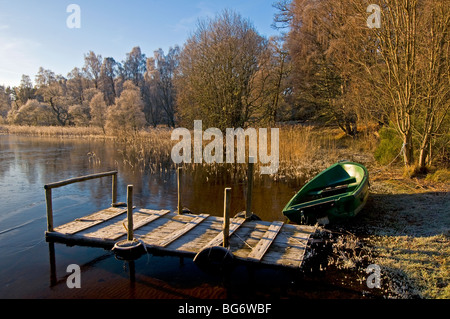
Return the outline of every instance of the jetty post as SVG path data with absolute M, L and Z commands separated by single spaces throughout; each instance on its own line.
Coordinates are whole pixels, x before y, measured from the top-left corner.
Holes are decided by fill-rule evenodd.
M 252 213 L 252 199 L 253 185 L 254 165 L 254 157 L 249 157 L 247 183 L 247 194 L 246 207 L 245 218 L 247 219 L 251 217 Z
M 133 228 L 133 205 L 132 201 L 133 191 L 133 185 L 128 185 L 127 188 L 127 235 L 127 239 L 128 241 L 132 241 L 134 237 Z
M 225 188 L 224 195 L 224 211 L 223 232 L 223 247 L 227 248 L 229 245 L 229 239 L 230 219 L 230 210 L 231 192 L 231 188 Z
M 112 176 L 112 207 L 115 207 L 117 203 L 117 187 L 118 183 L 117 176 L 117 172 L 114 172 Z
M 46 203 L 47 221 L 47 231 L 52 232 L 53 230 L 53 218 L 52 199 L 52 189 L 50 188 L 45 188 Z
M 178 206 L 177 208 L 178 214 L 182 214 L 182 207 L 181 192 L 182 188 L 181 187 L 181 180 L 182 168 L 180 167 L 178 168 L 177 169 L 177 181 L 178 199 Z

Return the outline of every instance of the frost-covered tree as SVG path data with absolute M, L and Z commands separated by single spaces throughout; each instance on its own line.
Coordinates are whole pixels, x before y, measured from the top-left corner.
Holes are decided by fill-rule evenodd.
M 107 129 L 114 131 L 121 130 L 127 130 L 136 131 L 142 128 L 146 124 L 145 117 L 143 110 L 144 105 L 141 96 L 139 88 L 134 85 L 132 81 L 127 81 L 123 84 L 125 85 L 120 97 L 116 99 L 115 105 L 110 106 L 107 115 L 107 120 L 106 125 Z

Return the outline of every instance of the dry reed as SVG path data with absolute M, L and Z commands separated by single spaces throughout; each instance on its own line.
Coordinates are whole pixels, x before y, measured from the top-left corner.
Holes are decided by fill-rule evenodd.
M 369 146 L 374 144 L 374 139 L 367 134 L 361 134 L 359 138 L 345 138 L 337 128 L 322 128 L 298 125 L 288 125 L 279 127 L 279 167 L 277 172 L 269 176 L 273 181 L 298 180 L 307 180 L 336 161 L 344 159 L 355 160 L 365 163 L 372 161 Z M 139 131 L 119 130 L 113 133 L 105 134 L 101 128 L 93 127 L 43 127 L 4 125 L 0 127 L 0 133 L 48 137 L 52 136 L 64 138 L 77 137 L 102 138 L 111 140 L 122 157 L 123 163 L 131 168 L 152 173 L 162 173 L 174 170 L 177 165 L 172 161 L 171 154 L 172 148 L 179 141 L 171 141 L 172 130 L 165 128 L 151 128 Z M 181 164 L 186 172 L 202 174 L 204 178 L 210 180 L 221 179 L 239 181 L 246 179 L 247 171 L 247 164 L 214 163 L 210 164 L 204 162 L 200 164 L 187 163 Z M 260 173 L 261 166 L 268 166 L 257 161 L 254 166 L 256 180 L 264 178 Z M 271 153 L 269 140 L 267 145 L 269 154 Z M 248 142 L 246 148 L 246 159 L 248 159 Z M 203 140 L 203 146 L 211 142 Z M 224 148 L 226 144 L 224 136 Z
M 13 134 L 33 136 L 52 137 L 98 137 L 105 138 L 106 136 L 101 128 L 95 127 L 80 127 L 70 126 L 66 127 L 58 126 L 30 126 L 8 125 L 0 125 L 0 134 Z
M 299 179 L 304 180 L 309 179 L 322 170 L 339 160 L 346 159 L 367 162 L 372 160 L 368 150 L 362 150 L 364 145 L 371 145 L 367 141 L 367 136 L 362 135 L 361 140 L 355 139 L 344 141 L 337 130 L 324 130 L 306 126 L 291 126 L 280 126 L 279 137 L 279 165 L 278 172 L 269 176 L 273 181 Z M 146 131 L 132 132 L 124 132 L 116 137 L 118 151 L 122 154 L 124 163 L 132 167 L 142 170 L 149 170 L 153 173 L 173 170 L 177 165 L 171 160 L 171 152 L 173 147 L 178 141 L 171 141 L 171 130 L 159 128 Z M 205 179 L 211 180 L 220 179 L 240 181 L 245 180 L 247 175 L 247 164 L 211 163 L 204 162 L 200 164 L 192 163 L 183 163 L 182 166 L 186 171 L 191 173 L 202 174 Z M 257 162 L 255 166 L 255 180 L 264 178 L 260 173 L 260 167 L 268 165 Z M 248 142 L 246 148 L 246 162 L 248 162 Z M 211 142 L 203 140 L 203 146 Z M 270 140 L 267 148 L 270 155 Z M 224 148 L 226 143 L 224 138 Z

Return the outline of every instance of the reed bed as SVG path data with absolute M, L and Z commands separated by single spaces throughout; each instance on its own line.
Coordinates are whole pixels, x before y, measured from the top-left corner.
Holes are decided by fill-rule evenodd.
M 359 141 L 355 139 L 343 141 L 338 130 L 323 130 L 308 126 L 290 126 L 279 127 L 279 167 L 277 172 L 267 177 L 274 181 L 299 180 L 307 180 L 335 162 L 342 159 L 357 160 L 364 163 L 374 160 L 368 149 L 363 150 L 363 145 L 370 145 L 365 141 Z M 122 154 L 123 162 L 133 168 L 154 173 L 171 171 L 180 165 L 189 174 L 201 174 L 204 180 L 233 181 L 242 181 L 246 179 L 248 166 L 248 142 L 246 146 L 246 160 L 244 164 L 234 163 L 216 163 L 192 163 L 175 164 L 171 158 L 171 150 L 178 141 L 171 141 L 171 130 L 164 128 L 159 128 L 130 133 L 124 132 L 115 137 L 118 151 Z M 256 180 L 261 180 L 268 176 L 260 174 L 261 167 L 270 164 L 263 164 L 258 161 L 254 164 Z M 210 142 L 203 140 L 203 148 Z M 271 154 L 269 139 L 268 146 L 268 154 Z M 225 136 L 223 144 L 225 155 Z M 194 149 L 192 137 L 192 150 Z M 235 145 L 235 155 L 237 150 Z
M 112 137 L 106 135 L 101 128 L 97 127 L 78 127 L 72 126 L 68 127 L 56 126 L 30 126 L 8 125 L 0 125 L 0 134 L 14 134 L 31 136 L 52 137 L 80 137 L 101 138 Z
M 189 163 L 175 164 L 171 157 L 172 148 L 180 141 L 171 139 L 172 130 L 168 128 L 150 128 L 138 131 L 120 130 L 104 133 L 102 129 L 97 127 L 60 127 L 52 126 L 46 127 L 3 125 L 0 129 L 0 134 L 14 134 L 45 137 L 75 138 L 79 137 L 108 139 L 113 143 L 117 151 L 121 156 L 123 164 L 135 170 L 153 173 L 166 173 L 174 170 L 179 165 L 189 174 L 201 174 L 204 180 L 213 181 L 246 181 L 248 165 L 248 140 L 246 144 L 246 160 L 244 164 L 234 163 L 220 163 Z M 371 162 L 373 158 L 368 147 L 373 144 L 373 138 L 368 138 L 368 134 L 361 134 L 359 138 L 348 139 L 340 133 L 340 129 L 297 125 L 279 126 L 279 164 L 277 173 L 269 175 L 261 175 L 261 167 L 270 164 L 263 164 L 258 160 L 254 166 L 255 172 L 254 176 L 256 181 L 268 178 L 273 181 L 287 181 L 291 180 L 302 181 L 308 180 L 322 170 L 341 159 L 356 160 L 365 164 Z M 268 153 L 272 153 L 270 139 L 267 143 Z M 203 149 L 211 141 L 203 139 Z M 226 140 L 224 135 L 223 146 L 225 155 Z M 194 141 L 192 132 L 192 151 Z M 235 155 L 237 150 L 235 142 Z
M 175 143 L 171 139 L 171 130 L 163 128 L 154 128 L 156 129 L 145 130 L 129 133 L 131 132 L 119 132 L 114 138 L 117 150 L 122 156 L 124 164 L 132 168 L 142 171 L 148 171 L 152 173 L 157 173 L 166 172 L 175 168 L 175 165 L 171 158 L 171 149 Z

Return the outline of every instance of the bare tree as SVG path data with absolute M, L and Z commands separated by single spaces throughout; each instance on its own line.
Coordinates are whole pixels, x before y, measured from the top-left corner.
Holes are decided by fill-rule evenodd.
M 417 0 L 383 0 L 383 7 L 387 9 L 383 11 L 382 18 L 383 27 L 372 29 L 377 41 L 378 52 L 383 59 L 384 64 L 378 66 L 383 74 L 384 86 L 390 100 L 390 106 L 393 109 L 396 127 L 403 140 L 403 153 L 405 165 L 410 166 L 414 164 L 413 139 L 413 116 L 417 108 L 418 103 L 417 96 L 417 47 L 418 33 L 417 14 L 418 4 Z
M 159 80 L 159 73 L 156 67 L 156 63 L 154 58 L 147 58 L 147 63 L 146 72 L 144 76 L 144 85 L 142 89 L 142 93 L 144 104 L 144 112 L 147 123 L 155 127 L 160 123 L 162 116 L 162 103 L 161 96 L 159 90 L 158 84 Z
M 0 86 L 0 118 L 1 120 L 5 120 L 9 111 L 10 111 L 11 107 L 11 98 L 10 94 L 8 94 L 7 90 L 4 86 Z
M 266 49 L 260 56 L 258 70 L 254 77 L 252 95 L 253 99 L 252 104 L 257 106 L 258 111 L 254 115 L 253 121 L 260 123 L 266 123 L 273 126 L 280 117 L 280 112 L 285 103 L 285 94 L 287 87 L 286 79 L 288 78 L 291 69 L 289 55 L 287 50 L 281 37 L 271 37 L 267 43 Z
M 45 69 L 41 67 L 38 72 L 35 78 L 36 87 L 37 91 L 36 92 L 38 101 L 47 103 L 48 104 L 56 119 L 58 124 L 64 126 L 70 122 L 69 106 L 70 104 L 67 97 L 67 82 L 62 76 L 56 75 L 53 71 Z
M 346 47 L 347 35 L 351 34 L 347 24 L 349 16 L 349 9 L 344 2 L 325 0 L 318 1 L 310 0 L 295 0 L 289 5 L 290 15 L 284 14 L 284 17 L 290 17 L 291 28 L 287 38 L 287 46 L 292 59 L 292 68 L 291 84 L 298 108 L 311 109 L 310 117 L 326 116 L 331 119 L 347 134 L 353 136 L 357 133 L 357 122 L 358 118 L 353 97 L 351 99 L 353 70 Z M 304 115 L 309 113 L 303 110 Z
M 208 124 L 223 129 L 229 127 L 244 127 L 255 110 L 252 94 L 255 75 L 258 69 L 260 56 L 266 45 L 266 40 L 258 34 L 252 24 L 234 12 L 224 11 L 214 19 L 199 21 L 197 29 L 187 41 L 180 57 L 177 80 L 177 95 L 178 115 L 187 124 L 192 125 L 194 119 L 201 119 Z
M 104 59 L 101 67 L 100 76 L 100 87 L 105 97 L 105 101 L 106 101 L 108 105 L 112 105 L 117 95 L 115 83 L 116 76 L 118 75 L 118 64 L 113 58 L 109 57 Z
M 125 61 L 123 63 L 123 70 L 124 80 L 131 80 L 135 86 L 141 88 L 143 83 L 144 76 L 146 69 L 146 59 L 145 54 L 142 53 L 140 47 L 138 46 L 132 49 L 131 52 L 127 53 Z
M 70 103 L 73 104 L 77 104 L 81 105 L 83 102 L 83 91 L 85 88 L 85 79 L 82 72 L 79 68 L 75 67 L 72 71 L 68 73 L 67 78 L 67 94 L 71 101 Z
M 35 77 L 35 86 L 37 90 L 38 90 L 45 87 L 57 81 L 56 76 L 54 72 L 48 69 L 44 69 L 43 67 L 40 67 L 36 76 Z
M 423 41 L 420 41 L 418 51 L 422 58 L 419 62 L 420 73 L 418 77 L 419 83 L 419 97 L 421 105 L 419 112 L 421 120 L 416 122 L 416 126 L 420 139 L 418 165 L 419 170 L 425 171 L 427 165 L 431 165 L 432 161 L 432 140 L 443 129 L 444 120 L 448 117 L 450 105 L 450 65 L 449 61 L 450 43 L 449 33 L 450 29 L 450 8 L 445 1 L 425 1 L 421 11 L 421 32 Z
M 90 102 L 91 124 L 92 125 L 99 127 L 101 127 L 104 133 L 105 133 L 105 129 L 107 117 L 107 106 L 102 93 L 98 91 L 93 97 Z
M 147 86 L 148 101 L 147 105 L 154 125 L 158 124 L 154 120 L 161 116 L 160 111 L 162 110 L 165 114 L 166 121 L 170 128 L 175 126 L 175 100 L 176 96 L 174 83 L 175 73 L 179 63 L 180 48 L 176 45 L 174 48 L 170 47 L 167 56 L 162 49 L 160 49 L 154 52 L 154 58 L 147 58 L 147 70 L 144 76 L 146 88 Z
M 50 110 L 47 105 L 41 103 L 34 99 L 30 99 L 16 111 L 12 110 L 8 116 L 9 119 L 9 123 L 13 124 L 24 125 L 48 125 L 53 124 L 54 120 Z
M 83 69 L 83 72 L 85 72 L 87 78 L 93 83 L 94 87 L 94 88 L 98 89 L 102 63 L 103 60 L 101 55 L 96 55 L 93 51 L 89 51 L 89 53 L 84 56 L 85 62 Z
M 132 81 L 129 80 L 124 83 L 124 89 L 120 97 L 116 99 L 115 105 L 110 106 L 108 110 L 106 126 L 109 130 L 115 131 L 119 130 L 128 130 L 135 132 L 144 126 L 146 122 L 143 110 L 144 105 L 141 98 L 140 89 L 134 85 Z
M 34 99 L 35 90 L 33 86 L 33 84 L 29 76 L 27 75 L 22 75 L 21 81 L 19 86 L 20 87 L 16 88 L 18 101 L 22 105 L 26 104 L 29 99 Z
M 450 14 L 447 0 L 430 1 L 404 0 L 384 0 L 380 2 L 381 24 L 379 28 L 369 28 L 365 26 L 368 14 L 366 10 L 371 1 L 353 0 L 347 3 L 348 17 L 342 25 L 349 31 L 342 34 L 345 44 L 337 47 L 336 56 L 349 62 L 341 65 L 347 65 L 353 79 L 354 100 L 370 100 L 369 106 L 383 111 L 383 122 L 392 121 L 403 142 L 403 161 L 406 166 L 416 165 L 420 170 L 425 170 L 425 166 L 431 162 L 432 140 L 441 133 L 448 117 L 450 91 L 449 86 L 449 30 Z M 418 161 L 413 157 L 418 146 Z
M 71 117 L 69 111 L 69 107 L 64 90 L 62 84 L 58 82 L 55 82 L 44 88 L 41 88 L 44 101 L 48 103 L 53 113 L 56 118 L 58 123 L 62 126 L 64 126 L 70 122 Z

